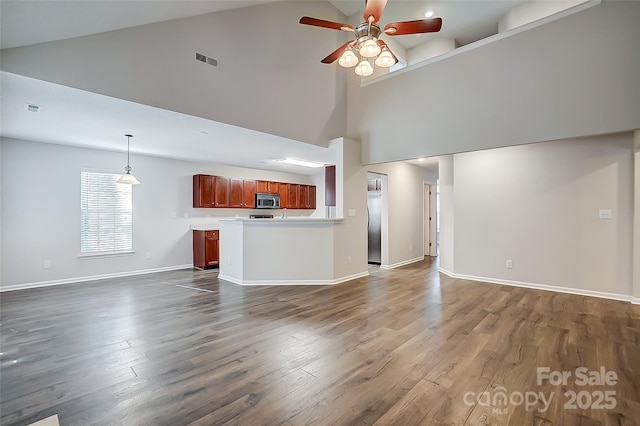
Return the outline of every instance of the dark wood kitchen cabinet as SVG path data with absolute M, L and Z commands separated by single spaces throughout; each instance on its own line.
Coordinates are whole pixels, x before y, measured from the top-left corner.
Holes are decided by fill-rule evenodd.
M 296 209 L 300 208 L 299 207 L 299 193 L 300 185 L 298 184 L 289 184 L 288 201 L 288 202 L 287 208 Z
M 229 207 L 229 179 L 225 177 L 215 176 L 215 183 L 214 187 L 215 197 L 214 201 L 215 203 L 215 207 Z
M 198 174 L 193 176 L 193 207 L 215 207 L 215 201 L 214 199 L 215 195 L 214 190 L 215 180 L 215 176 Z
M 229 207 L 229 180 L 225 177 L 197 174 L 199 175 L 193 175 L 193 207 L 198 208 Z
M 336 166 L 335 165 L 331 166 L 325 166 L 325 206 L 336 206 Z
M 299 186 L 298 209 L 316 209 L 316 185 L 306 185 L 300 184 Z
M 255 204 L 256 184 L 256 180 L 243 180 L 243 208 L 255 208 Z
M 234 208 L 255 208 L 256 181 L 252 180 L 233 179 L 229 179 L 229 207 Z
M 256 193 L 261 193 L 278 194 L 279 192 L 279 186 L 280 184 L 278 182 L 258 180 L 257 183 Z
M 194 267 L 200 269 L 204 269 L 207 267 L 215 266 L 219 265 L 219 230 L 193 230 L 193 257 Z
M 287 208 L 288 204 L 289 196 L 289 184 L 287 183 L 281 183 L 279 184 L 280 206 L 282 208 Z

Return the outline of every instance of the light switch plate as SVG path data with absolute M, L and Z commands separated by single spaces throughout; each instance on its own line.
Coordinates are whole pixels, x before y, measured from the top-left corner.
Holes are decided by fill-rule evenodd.
M 599 210 L 599 219 L 612 219 L 612 210 Z
M 348 216 L 356 216 L 356 209 L 348 209 Z

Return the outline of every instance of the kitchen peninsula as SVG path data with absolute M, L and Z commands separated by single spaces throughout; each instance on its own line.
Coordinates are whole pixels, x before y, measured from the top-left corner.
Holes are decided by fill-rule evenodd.
M 267 219 L 231 218 L 218 220 L 218 227 L 220 231 L 220 253 L 219 278 L 242 285 L 322 285 L 339 283 L 356 277 L 335 277 L 334 258 L 334 233 L 338 231 L 345 219 L 333 219 L 298 217 L 283 219 L 277 218 Z

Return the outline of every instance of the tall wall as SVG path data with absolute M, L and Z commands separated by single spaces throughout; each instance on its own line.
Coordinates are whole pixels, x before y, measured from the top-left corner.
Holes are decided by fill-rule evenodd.
M 494 36 L 490 39 L 461 48 L 432 63 L 399 71 L 384 80 L 361 87 L 350 79 L 348 89 L 348 136 L 363 141 L 363 164 L 384 162 L 575 137 L 640 129 L 640 51 L 637 47 L 640 36 L 640 2 L 606 1 L 599 5 L 525 31 L 516 30 L 514 34 Z
M 629 298 L 633 293 L 633 244 L 634 164 L 633 133 L 627 133 L 573 139 L 453 155 L 453 181 L 451 185 L 450 161 L 441 162 L 442 210 L 448 210 L 441 223 L 443 245 L 441 267 L 458 276 L 618 298 Z M 599 210 L 612 210 L 613 219 L 599 219 Z M 507 269 L 506 260 L 512 260 L 513 268 Z M 449 232 L 453 224 L 456 230 L 452 236 Z M 453 195 L 453 207 L 449 204 Z
M 192 209 L 192 175 L 199 173 L 214 174 L 238 178 L 248 178 L 305 183 L 322 183 L 313 176 L 300 175 L 135 155 L 130 158 L 135 175 L 143 184 L 133 187 L 133 246 L 135 254 L 126 256 L 79 259 L 80 245 L 80 171 L 85 169 L 121 173 L 127 157 L 122 153 L 39 143 L 21 140 L 2 139 L 1 145 L 2 241 L 2 288 L 60 280 L 64 281 L 107 274 L 116 274 L 192 265 L 192 245 L 190 224 L 211 221 L 216 217 L 247 216 L 253 211 L 242 209 Z M 289 215 L 309 215 L 311 210 L 289 211 Z M 51 261 L 51 269 L 43 269 L 43 260 Z M 144 258 L 149 251 L 152 259 Z M 321 185 L 317 192 L 325 192 Z
M 297 20 L 306 15 L 342 22 L 345 18 L 327 1 L 282 1 L 145 25 L 93 35 L 1 51 L 1 68 L 6 71 L 114 97 L 213 120 L 309 143 L 327 146 L 328 140 L 345 135 L 346 125 L 346 89 L 345 74 L 334 66 L 320 65 L 320 59 L 346 39 L 344 33 L 300 25 Z M 196 51 L 220 60 L 216 69 L 195 60 Z
M 334 225 L 334 248 L 333 252 L 334 260 L 334 277 L 360 276 L 367 274 L 367 197 L 366 192 L 367 178 L 366 171 L 360 163 L 360 143 L 346 138 L 338 138 L 330 142 L 329 149 L 333 151 L 337 159 L 336 170 L 336 216 L 344 218 L 344 222 Z

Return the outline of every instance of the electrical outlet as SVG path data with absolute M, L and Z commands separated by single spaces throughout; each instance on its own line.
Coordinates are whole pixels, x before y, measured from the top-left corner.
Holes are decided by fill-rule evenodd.
M 509 260 L 506 260 L 506 268 L 508 269 L 512 269 L 513 267 L 513 261 L 511 259 L 507 259 Z
M 146 259 L 151 259 L 151 252 L 147 252 L 146 255 Z
M 186 211 L 183 216 L 186 220 L 187 219 L 189 218 L 189 215 Z
M 177 212 L 171 212 L 170 214 L 170 218 L 172 219 L 176 219 L 177 217 Z
M 348 263 L 351 264 L 352 262 L 352 257 L 350 256 L 348 256 Z
M 413 246 L 411 245 L 409 245 L 409 251 L 412 252 L 413 250 Z
M 51 267 L 51 263 L 50 260 L 44 260 L 43 264 L 43 268 L 45 269 L 49 269 Z

